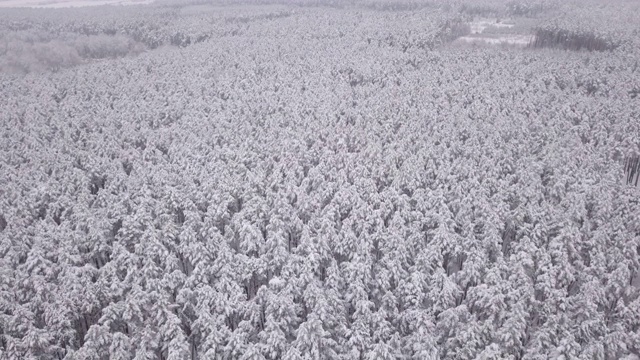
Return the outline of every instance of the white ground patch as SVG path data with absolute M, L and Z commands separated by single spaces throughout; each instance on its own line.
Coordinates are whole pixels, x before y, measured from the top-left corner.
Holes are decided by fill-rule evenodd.
M 527 46 L 535 39 L 534 35 L 512 33 L 512 31 L 506 31 L 503 33 L 493 31 L 488 33 L 484 30 L 491 29 L 511 29 L 516 25 L 512 20 L 489 19 L 477 19 L 470 23 L 470 35 L 461 37 L 455 40 L 454 43 L 463 44 L 497 45 Z
M 55 8 L 78 7 L 108 5 L 133 5 L 150 4 L 155 0 L 0 0 L 0 8 L 15 8 L 19 7 L 42 8 Z
M 514 24 L 506 22 L 501 21 L 497 19 L 477 19 L 470 23 L 471 34 L 480 34 L 484 32 L 484 30 L 490 27 L 503 28 L 513 28 Z
M 504 35 L 489 37 L 480 37 L 466 36 L 458 38 L 456 41 L 466 43 L 477 44 L 500 45 L 504 45 L 527 46 L 533 41 L 534 37 L 533 35 L 508 35 Z

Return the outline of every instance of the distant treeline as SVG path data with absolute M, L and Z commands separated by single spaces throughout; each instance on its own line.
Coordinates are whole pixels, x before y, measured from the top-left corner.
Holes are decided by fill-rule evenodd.
M 23 9 L 9 9 L 0 16 L 0 72 L 27 73 L 34 71 L 54 71 L 92 60 L 122 57 L 166 45 L 185 47 L 205 40 L 210 37 L 211 26 L 204 28 L 203 19 L 178 14 L 178 10 L 151 6 L 132 11 L 120 7 L 65 9 L 67 16 L 61 17 L 57 10 Z
M 0 72 L 10 72 L 27 73 L 35 71 L 54 71 L 79 64 L 89 60 L 109 58 L 116 58 L 139 53 L 145 49 L 145 45 L 124 35 L 89 35 L 67 34 L 62 37 L 54 37 L 43 32 L 27 31 L 7 33 L 0 37 Z
M 568 50 L 577 50 L 604 51 L 613 50 L 620 45 L 620 40 L 613 38 L 601 36 L 592 31 L 587 30 L 583 31 L 574 31 L 557 27 L 552 28 L 540 28 L 535 31 L 535 40 L 532 45 L 534 47 L 547 47 L 560 48 Z

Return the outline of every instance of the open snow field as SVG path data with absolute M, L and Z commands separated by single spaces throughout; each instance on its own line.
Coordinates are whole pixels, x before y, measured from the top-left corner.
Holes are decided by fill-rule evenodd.
M 468 35 L 462 36 L 456 39 L 453 43 L 462 44 L 499 45 L 506 45 L 524 47 L 531 45 L 535 42 L 535 36 L 530 28 L 519 27 L 515 29 L 517 20 L 509 19 L 487 19 L 479 18 L 469 22 L 470 31 Z M 516 31 L 499 31 L 502 30 L 509 30 L 513 29 Z

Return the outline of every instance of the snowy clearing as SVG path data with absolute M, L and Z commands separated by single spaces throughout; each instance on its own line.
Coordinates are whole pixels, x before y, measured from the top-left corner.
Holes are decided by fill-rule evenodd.
M 513 28 L 514 24 L 509 22 L 509 20 L 491 19 L 476 19 L 470 23 L 470 30 L 471 34 L 479 34 L 483 33 L 486 29 L 491 28 Z
M 482 36 L 464 36 L 457 39 L 456 42 L 474 44 L 502 45 L 528 46 L 530 44 L 535 40 L 535 35 L 512 35 L 504 34 L 506 35 Z
M 461 36 L 452 43 L 457 44 L 494 45 L 494 46 L 505 45 L 521 47 L 529 46 L 535 40 L 535 36 L 531 34 L 521 34 L 510 31 L 505 32 L 500 30 L 510 30 L 515 28 L 518 19 L 488 19 L 480 18 L 469 23 L 469 35 Z

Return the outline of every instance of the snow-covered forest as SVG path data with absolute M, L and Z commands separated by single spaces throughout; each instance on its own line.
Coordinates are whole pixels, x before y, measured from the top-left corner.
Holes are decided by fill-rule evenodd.
M 160 0 L 148 6 L 0 10 L 0 359 L 181 359 L 343 359 L 640 359 L 640 2 L 633 0 L 302 0 L 196 1 Z M 503 34 L 527 43 L 501 41 Z

